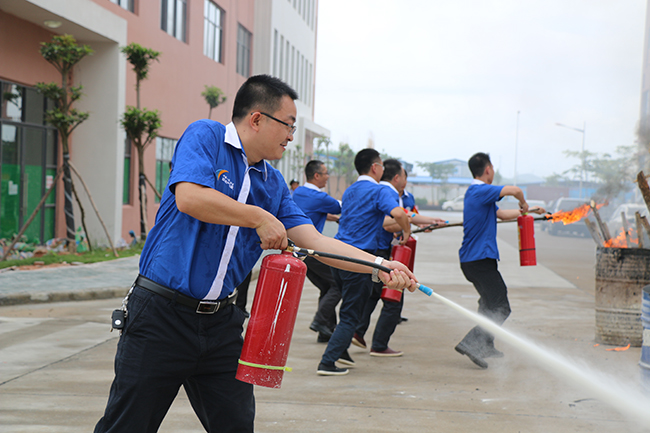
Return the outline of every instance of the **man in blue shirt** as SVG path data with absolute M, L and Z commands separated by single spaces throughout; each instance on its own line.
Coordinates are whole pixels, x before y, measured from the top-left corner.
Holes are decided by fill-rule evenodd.
M 329 176 L 328 169 L 322 161 L 312 160 L 307 163 L 305 167 L 306 182 L 304 186 L 300 186 L 293 192 L 293 198 L 296 203 L 312 221 L 317 230 L 322 233 L 326 220 L 338 221 L 341 210 L 341 203 L 321 190 L 326 186 Z M 317 312 L 309 328 L 318 333 L 318 342 L 327 342 L 331 336 L 336 323 L 336 315 L 335 308 L 341 298 L 340 288 L 336 285 L 329 266 L 311 257 L 306 257 L 305 262 L 307 269 L 307 278 L 318 288 L 320 292 Z
M 511 311 L 507 295 L 507 288 L 496 265 L 499 257 L 496 237 L 497 219 L 510 220 L 530 211 L 522 190 L 515 186 L 492 186 L 495 172 L 488 154 L 478 153 L 470 158 L 468 164 L 474 179 L 465 194 L 463 216 L 463 241 L 459 252 L 461 269 L 468 281 L 472 282 L 480 296 L 478 312 L 500 325 L 506 320 Z M 458 352 L 467 356 L 478 366 L 485 369 L 488 365 L 484 358 L 504 356 L 494 346 L 494 336 L 476 325 L 454 349 Z M 495 203 L 505 196 L 514 196 L 519 202 L 520 209 L 500 210 Z M 544 209 L 538 208 L 533 212 L 544 213 Z
M 249 77 L 235 96 L 232 122 L 225 126 L 215 121 L 201 120 L 190 125 L 178 142 L 172 161 L 173 168 L 158 211 L 155 224 L 147 238 L 140 261 L 140 273 L 125 301 L 126 314 L 115 360 L 115 376 L 104 415 L 95 428 L 95 432 L 156 432 L 182 384 L 204 429 L 209 432 L 253 432 L 255 407 L 252 385 L 236 380 L 235 376 L 241 351 L 244 313 L 233 306 L 236 286 L 243 280 L 265 249 L 286 249 L 288 235 L 298 246 L 373 261 L 376 257 L 321 235 L 293 201 L 282 175 L 264 160 L 280 159 L 295 130 L 297 93 L 281 80 L 265 75 Z M 385 262 L 395 272 L 377 274 L 390 286 L 416 289 L 412 274 L 400 263 Z M 323 259 L 326 263 L 356 272 L 372 272 L 369 268 L 345 262 Z
M 343 194 L 343 202 L 338 233 L 334 238 L 368 252 L 374 252 L 377 248 L 377 233 L 382 227 L 385 215 L 392 215 L 403 230 L 403 244 L 410 236 L 410 226 L 408 217 L 395 198 L 387 189 L 378 185 L 384 171 L 381 157 L 375 149 L 362 149 L 355 157 L 355 167 L 360 176 Z M 341 375 L 349 373 L 347 369 L 335 366 L 335 362 L 340 360 L 349 346 L 365 305 L 371 293 L 373 280 L 367 275 L 348 270 L 334 269 L 333 275 L 342 292 L 342 301 L 339 313 L 339 323 L 331 337 L 317 370 L 318 375 Z M 377 263 L 381 262 L 383 258 L 377 257 Z M 348 365 L 352 363 L 350 358 Z
M 404 352 L 389 348 L 388 343 L 399 322 L 404 300 L 402 295 L 400 302 L 386 301 L 382 300 L 383 304 L 375 329 L 370 350 L 370 356 L 393 357 L 402 356 Z M 406 175 L 401 163 L 395 159 L 388 159 L 383 163 L 384 171 L 379 185 L 386 189 L 397 205 L 403 208 L 403 204 L 399 190 L 403 190 L 406 184 Z M 380 299 L 383 283 L 374 283 L 369 297 L 367 301 L 352 340 L 352 344 L 362 348 L 367 348 L 364 337 L 370 323 L 371 316 Z M 393 233 L 381 228 L 376 232 L 377 244 L 376 255 L 389 259 L 392 247 Z M 399 231 L 400 227 L 395 223 L 390 226 L 397 226 L 393 231 Z

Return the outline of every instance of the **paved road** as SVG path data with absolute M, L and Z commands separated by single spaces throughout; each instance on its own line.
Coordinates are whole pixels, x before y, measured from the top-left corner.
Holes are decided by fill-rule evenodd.
M 311 284 L 305 284 L 288 362 L 295 371 L 286 374 L 281 390 L 256 388 L 257 406 L 256 432 L 420 432 L 429 431 L 452 432 L 480 431 L 488 433 L 505 432 L 646 431 L 589 392 L 513 346 L 497 342 L 507 357 L 491 361 L 489 370 L 481 370 L 452 350 L 455 344 L 473 324 L 452 310 L 421 294 L 409 294 L 404 313 L 410 321 L 399 325 L 390 345 L 406 352 L 403 358 L 378 359 L 353 346 L 351 354 L 358 364 L 347 377 L 319 377 L 314 372 L 325 345 L 316 343 L 315 334 L 307 329 L 316 307 L 317 291 Z M 120 304 L 119 298 L 76 302 L 42 303 L 0 307 L 0 431 L 5 432 L 89 432 L 101 414 L 107 399 L 117 335 L 109 332 L 109 312 Z M 500 232 L 501 269 L 508 284 L 513 312 L 505 327 L 584 365 L 595 366 L 594 381 L 605 381 L 605 375 L 613 377 L 632 394 L 639 386 L 638 347 L 621 352 L 607 351 L 607 346 L 594 346 L 593 295 L 543 264 L 533 267 L 519 268 L 517 254 L 506 228 Z M 456 260 L 461 231 L 451 228 L 420 236 L 414 269 L 420 280 L 440 294 L 474 311 L 478 296 L 462 276 Z M 161 432 L 197 432 L 202 430 L 182 391 L 161 428 Z M 92 273 L 96 277 L 118 274 L 128 278 L 138 268 L 134 262 L 118 269 L 96 266 Z M 76 270 L 71 268 L 68 276 L 40 271 L 42 284 L 69 286 Z M 8 291 L 8 278 L 0 274 L 0 286 Z

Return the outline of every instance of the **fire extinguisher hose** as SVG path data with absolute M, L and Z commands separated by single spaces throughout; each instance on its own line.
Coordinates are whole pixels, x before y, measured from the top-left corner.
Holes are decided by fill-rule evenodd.
M 289 246 L 284 250 L 293 253 L 295 257 L 306 256 L 329 258 L 337 260 L 345 261 L 362 265 L 375 268 L 387 273 L 391 272 L 390 268 L 380 265 L 376 263 L 350 257 L 312 250 L 296 246 L 293 241 L 289 240 Z M 434 292 L 428 287 L 417 283 L 417 289 L 430 296 Z

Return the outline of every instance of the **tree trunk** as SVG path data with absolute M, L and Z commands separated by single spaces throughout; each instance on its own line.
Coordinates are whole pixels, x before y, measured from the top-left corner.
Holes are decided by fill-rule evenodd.
M 650 211 L 650 188 L 647 181 L 643 171 L 640 171 L 637 176 L 637 183 L 647 207 Z
M 70 168 L 68 163 L 69 161 L 69 153 L 65 152 L 63 156 L 63 171 L 64 193 L 64 211 L 66 223 L 66 231 L 67 247 L 70 253 L 76 252 L 75 229 L 74 212 L 72 198 L 72 184 Z M 67 141 L 67 137 L 62 139 Z M 67 147 L 67 145 L 63 147 Z
M 142 241 L 146 241 L 147 231 L 147 206 L 146 183 L 146 177 L 144 173 L 144 149 L 142 145 L 135 144 L 138 151 L 139 179 L 139 186 L 138 186 L 140 206 L 140 237 Z

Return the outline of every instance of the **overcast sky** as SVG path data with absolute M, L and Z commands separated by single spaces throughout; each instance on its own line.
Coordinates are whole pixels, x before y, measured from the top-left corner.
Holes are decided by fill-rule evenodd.
M 563 150 L 581 150 L 582 133 L 556 126 L 558 122 L 579 129 L 586 123 L 585 150 L 613 153 L 617 146 L 634 144 L 639 113 L 646 0 L 320 0 L 319 4 L 316 76 L 315 121 L 330 130 L 333 143 L 348 142 L 356 152 L 367 146 L 369 136 L 374 139 L 376 149 L 410 162 L 435 161 L 455 158 L 466 160 L 477 151 L 487 151 L 503 176 L 513 177 L 515 165 L 515 147 L 518 147 L 517 172 L 535 174 L 542 177 L 561 172 L 579 163 L 578 159 L 566 159 Z

